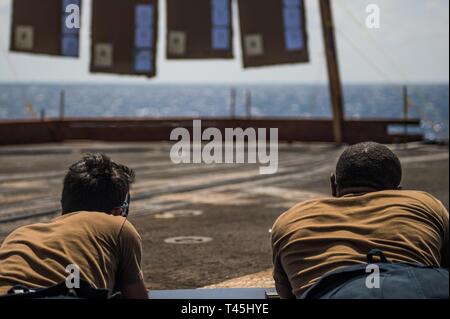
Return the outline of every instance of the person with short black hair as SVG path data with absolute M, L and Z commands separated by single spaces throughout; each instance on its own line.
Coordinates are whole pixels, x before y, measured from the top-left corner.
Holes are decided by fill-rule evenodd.
M 402 170 L 400 162 L 397 156 L 386 146 L 372 142 L 365 142 L 348 147 L 340 157 L 337 163 L 333 184 L 336 188 L 333 192 L 334 195 L 341 196 L 347 193 L 361 193 L 366 191 L 387 190 L 394 190 L 399 189 L 402 178 Z
M 408 263 L 433 267 L 443 267 L 448 269 L 449 261 L 448 235 L 449 231 L 449 214 L 441 202 L 428 193 L 401 189 L 402 169 L 398 157 L 386 146 L 371 142 L 365 142 L 348 147 L 339 158 L 335 171 L 331 176 L 332 198 L 315 199 L 300 203 L 281 215 L 272 227 L 272 243 L 274 270 L 273 274 L 278 292 L 282 298 L 300 298 L 328 274 L 347 267 L 365 264 L 369 253 L 373 250 L 382 252 L 386 258 L 394 263 Z M 446 290 L 448 296 L 448 272 L 447 270 Z
M 133 170 L 124 165 L 116 163 L 103 154 L 87 154 L 79 161 L 71 166 L 65 177 L 61 199 L 62 215 L 50 221 L 21 227 L 10 234 L 0 247 L 0 295 L 6 294 L 14 287 L 18 285 L 32 289 L 48 288 L 64 282 L 68 276 L 68 269 L 78 269 L 80 279 L 96 289 L 108 289 L 110 296 L 119 291 L 124 298 L 148 299 L 141 268 L 142 242 L 137 231 L 127 219 L 130 200 L 130 187 L 135 177 Z
M 113 162 L 105 154 L 87 154 L 79 161 L 71 166 L 64 179 L 63 189 L 61 198 L 62 214 L 67 214 L 80 211 L 92 211 L 108 213 L 115 215 L 121 211 L 117 208 L 122 205 L 129 192 L 130 186 L 134 181 L 135 177 L 134 171 L 126 166 Z

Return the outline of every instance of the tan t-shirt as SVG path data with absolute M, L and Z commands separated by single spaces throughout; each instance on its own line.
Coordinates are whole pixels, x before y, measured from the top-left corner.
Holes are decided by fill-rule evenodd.
M 141 239 L 137 231 L 126 218 L 93 212 L 79 212 L 58 217 L 47 223 L 40 223 L 19 228 L 9 235 L 0 247 L 0 295 L 5 294 L 13 286 L 20 284 L 30 288 L 36 288 L 49 287 L 65 281 L 69 273 L 65 271 L 67 266 L 74 265 L 80 270 L 80 277 L 96 288 L 107 289 L 111 292 L 120 291 L 124 284 L 131 284 L 143 279 L 141 268 L 141 260 L 142 250 Z
M 440 201 L 425 192 L 415 191 L 382 191 L 360 195 L 350 195 L 340 198 L 331 198 L 312 200 L 298 204 L 279 217 L 272 228 L 272 239 L 274 270 L 274 278 L 278 286 L 290 289 L 294 296 L 300 297 L 305 290 L 318 281 L 323 275 L 340 267 L 366 263 L 366 254 L 373 248 L 381 249 L 391 262 L 405 262 L 448 267 L 448 244 L 449 216 L 447 211 Z

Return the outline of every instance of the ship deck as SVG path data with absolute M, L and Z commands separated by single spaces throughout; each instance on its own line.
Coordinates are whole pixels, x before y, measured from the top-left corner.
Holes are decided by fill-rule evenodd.
M 85 152 L 104 152 L 116 160 L 136 169 L 137 179 L 133 187 L 130 221 L 136 226 L 142 237 L 144 248 L 143 268 L 147 287 L 152 290 L 171 289 L 185 289 L 205 287 L 231 288 L 272 287 L 270 237 L 269 230 L 277 216 L 296 203 L 304 200 L 329 195 L 328 177 L 342 148 L 328 143 L 293 143 L 280 145 L 279 157 L 280 165 L 278 173 L 274 175 L 259 175 L 258 166 L 245 164 L 225 165 L 173 164 L 169 157 L 170 144 L 164 142 L 152 143 L 116 143 L 73 141 L 68 143 L 0 147 L 0 242 L 14 229 L 26 224 L 50 219 L 59 214 L 59 199 L 64 171 Z M 449 208 L 449 155 L 447 146 L 427 145 L 419 143 L 413 143 L 406 145 L 392 145 L 402 161 L 404 169 L 404 188 L 425 190 L 435 195 Z M 207 237 L 213 239 L 207 243 L 173 244 L 165 243 L 166 239 L 180 236 L 192 236 Z

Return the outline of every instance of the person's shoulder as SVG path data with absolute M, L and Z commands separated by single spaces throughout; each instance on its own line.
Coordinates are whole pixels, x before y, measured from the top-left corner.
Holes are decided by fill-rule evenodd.
M 78 212 L 62 216 L 58 219 L 66 219 L 67 222 L 78 222 L 89 221 L 89 223 L 94 224 L 120 225 L 124 222 L 125 218 L 120 216 L 115 216 L 111 215 L 101 212 Z
M 272 234 L 282 230 L 285 226 L 289 224 L 295 219 L 299 217 L 304 213 L 308 212 L 310 209 L 314 208 L 318 205 L 326 205 L 328 202 L 333 200 L 333 198 L 327 197 L 321 197 L 312 199 L 300 202 L 295 205 L 280 215 L 276 220 L 272 228 Z
M 76 212 L 68 215 L 64 215 L 54 220 L 54 223 L 60 223 L 67 227 L 67 225 L 78 227 L 81 227 L 85 229 L 90 229 L 97 233 L 106 233 L 116 235 L 121 231 L 126 220 L 126 218 L 119 216 L 115 216 L 100 212 Z
M 440 209 L 445 209 L 445 208 L 442 202 L 434 196 L 428 192 L 416 190 L 401 190 L 397 191 L 393 191 L 398 195 L 407 198 L 414 201 L 420 202 L 433 208 Z
M 407 203 L 416 205 L 417 207 L 421 207 L 434 214 L 438 214 L 445 219 L 448 219 L 448 212 L 446 208 L 442 202 L 430 193 L 424 191 L 414 190 L 399 190 L 397 191 L 390 191 L 384 192 L 392 196 L 396 197 L 400 200 L 406 201 Z
M 142 240 L 138 232 L 131 222 L 126 218 L 121 216 L 117 216 L 111 215 L 105 213 L 89 212 L 80 212 L 75 214 L 73 222 L 78 223 L 83 223 L 85 220 L 87 225 L 97 231 L 114 234 L 114 236 L 124 241 L 139 242 Z
M 140 236 L 139 233 L 133 224 L 127 219 L 123 219 L 122 224 L 122 232 L 125 232 L 133 235 Z
M 129 241 L 136 243 L 140 243 L 142 241 L 141 237 L 139 233 L 132 223 L 126 219 L 124 219 L 122 223 L 119 235 L 122 240 Z
M 22 239 L 22 237 L 28 233 L 30 229 L 39 224 L 29 224 L 31 225 L 27 225 L 21 226 L 17 228 L 11 232 L 4 238 L 3 242 L 0 241 L 0 247 L 11 241 L 11 240 Z

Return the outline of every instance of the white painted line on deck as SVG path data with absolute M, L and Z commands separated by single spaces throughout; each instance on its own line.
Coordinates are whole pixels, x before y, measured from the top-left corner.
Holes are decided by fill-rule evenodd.
M 416 156 L 411 156 L 399 158 L 402 164 L 407 164 L 421 162 L 437 161 L 448 160 L 449 158 L 449 153 L 440 153 L 436 154 L 432 154 Z

